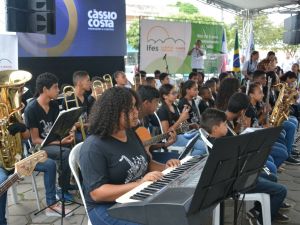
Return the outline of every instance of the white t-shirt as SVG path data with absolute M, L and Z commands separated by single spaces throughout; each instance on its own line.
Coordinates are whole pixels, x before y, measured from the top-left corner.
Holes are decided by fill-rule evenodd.
M 252 61 L 252 63 L 249 59 L 248 61 L 246 61 L 243 65 L 242 71 L 248 72 L 248 71 L 252 73 L 255 71 L 256 71 L 258 63 L 257 61 Z
M 155 79 L 156 83 L 156 87 L 158 90 L 161 86 L 162 85 L 159 79 Z
M 200 50 L 204 53 L 204 50 L 203 49 L 198 49 L 194 48 L 191 53 L 191 65 L 192 69 L 204 69 L 204 57 L 200 55 Z

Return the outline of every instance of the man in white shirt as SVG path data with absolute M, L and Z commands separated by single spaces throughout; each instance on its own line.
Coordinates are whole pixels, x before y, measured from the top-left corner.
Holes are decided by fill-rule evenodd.
M 242 73 L 244 76 L 246 80 L 251 80 L 253 72 L 257 69 L 258 62 L 259 56 L 259 52 L 257 51 L 253 51 L 251 54 L 250 59 L 248 60 L 243 64 Z
M 190 51 L 189 49 L 188 55 L 191 56 L 191 66 L 193 71 L 198 72 L 203 72 L 204 70 L 204 51 L 201 47 L 202 43 L 201 40 L 197 40 L 194 47 Z

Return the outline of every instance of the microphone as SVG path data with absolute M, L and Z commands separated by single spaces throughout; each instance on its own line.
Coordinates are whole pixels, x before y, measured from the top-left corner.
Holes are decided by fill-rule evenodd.
M 167 56 L 167 55 L 166 53 L 163 57 L 163 60 L 165 60 Z

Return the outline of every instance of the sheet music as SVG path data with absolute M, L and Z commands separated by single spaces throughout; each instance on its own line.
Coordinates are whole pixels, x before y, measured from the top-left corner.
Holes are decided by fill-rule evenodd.
M 74 123 L 74 125 L 76 121 L 77 121 L 83 110 L 83 108 L 81 107 L 75 107 L 67 110 L 63 110 L 59 112 L 59 114 L 50 130 L 46 137 L 41 144 L 41 148 L 48 144 L 48 140 L 52 134 L 53 132 L 53 128 L 57 126 L 57 124 L 60 119 L 64 114 L 68 113 L 68 114 L 73 112 L 74 110 L 74 114 L 77 110 L 79 115 L 77 119 Z M 73 117 L 69 118 L 72 119 L 72 118 Z M 79 113 L 80 111 L 80 115 Z M 70 128 L 71 130 L 71 127 Z
M 243 134 L 255 132 L 255 131 L 265 129 L 263 128 L 257 128 L 249 127 L 245 129 L 241 134 Z

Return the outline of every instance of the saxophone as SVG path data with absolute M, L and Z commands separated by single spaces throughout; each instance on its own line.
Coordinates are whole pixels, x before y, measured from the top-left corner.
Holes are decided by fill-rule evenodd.
M 288 119 L 288 115 L 286 114 L 285 105 L 283 101 L 284 96 L 287 86 L 285 83 L 280 83 L 276 85 L 274 85 L 280 88 L 280 92 L 277 99 L 271 115 L 270 116 L 270 124 L 273 126 L 280 126 L 284 120 Z
M 13 136 L 9 134 L 8 127 L 13 123 L 18 122 L 22 122 L 21 111 L 24 107 L 21 101 L 21 98 L 23 91 L 24 84 L 31 79 L 32 75 L 27 71 L 15 70 L 8 70 L 4 71 L 0 71 L 0 166 L 7 170 L 11 170 L 14 169 L 14 165 L 17 161 L 21 159 L 22 151 L 22 142 L 20 132 Z

